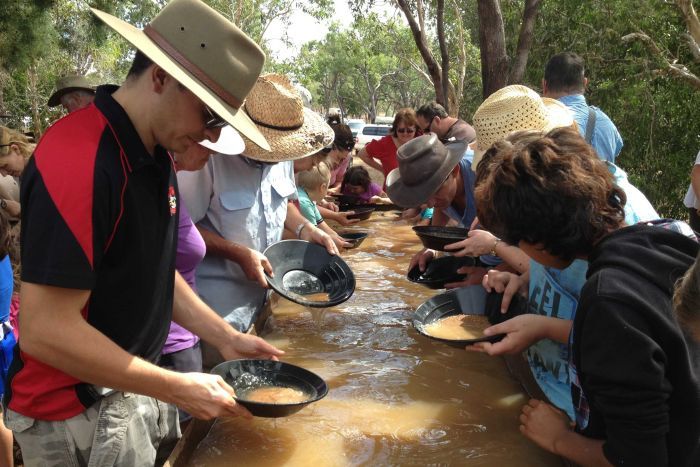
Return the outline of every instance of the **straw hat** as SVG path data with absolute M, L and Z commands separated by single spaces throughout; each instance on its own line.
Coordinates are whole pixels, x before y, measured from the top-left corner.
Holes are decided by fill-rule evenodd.
M 79 90 L 95 93 L 95 88 L 84 76 L 78 75 L 68 75 L 58 79 L 56 83 L 56 88 L 52 95 L 48 98 L 48 107 L 55 107 L 60 105 L 62 96 L 71 92 Z
M 334 132 L 321 116 L 304 106 L 300 94 L 288 78 L 279 74 L 268 74 L 258 78 L 256 83 L 245 102 L 245 110 L 260 131 L 270 144 L 271 151 L 264 151 L 252 144 L 245 134 L 242 135 L 246 144 L 244 155 L 252 159 L 269 162 L 274 162 L 299 159 L 315 153 L 333 142 Z
M 540 97 L 534 90 L 522 85 L 511 85 L 500 89 L 489 96 L 479 107 L 473 116 L 473 126 L 476 132 L 476 145 L 472 168 L 475 170 L 485 151 L 489 149 L 493 143 L 504 138 L 512 132 L 523 130 L 539 130 L 545 132 L 555 128 L 571 126 L 574 122 L 572 113 L 565 105 L 554 99 Z
M 141 30 L 105 12 L 92 8 L 93 13 L 194 94 L 213 111 L 262 148 L 269 149 L 267 142 L 244 112 L 238 111 L 253 86 L 263 67 L 265 56 L 260 47 L 227 19 L 199 0 L 173 0 Z
M 386 192 L 391 200 L 400 207 L 416 207 L 426 202 L 440 187 L 463 156 L 465 148 L 464 144 L 451 144 L 446 146 L 440 142 L 435 132 L 415 138 L 400 146 L 397 153 L 398 168 L 394 169 L 387 175 L 386 184 Z

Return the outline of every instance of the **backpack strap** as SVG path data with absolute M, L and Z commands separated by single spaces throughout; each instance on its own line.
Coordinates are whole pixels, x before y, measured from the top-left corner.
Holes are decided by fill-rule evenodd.
M 596 121 L 596 114 L 594 106 L 588 106 L 588 118 L 586 126 L 585 141 L 589 144 L 591 144 L 594 132 Z

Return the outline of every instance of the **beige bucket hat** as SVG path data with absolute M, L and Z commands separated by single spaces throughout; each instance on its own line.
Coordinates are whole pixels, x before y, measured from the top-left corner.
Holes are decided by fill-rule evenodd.
M 256 144 L 265 149 L 269 149 L 267 142 L 244 112 L 239 110 L 261 71 L 266 57 L 259 46 L 223 16 L 199 0 L 172 0 L 144 29 L 140 30 L 118 18 L 96 9 L 92 8 L 94 14 L 194 94 L 213 111 Z
M 301 159 L 315 153 L 334 141 L 334 132 L 321 116 L 305 106 L 299 93 L 287 76 L 276 74 L 268 74 L 260 77 L 245 101 L 245 110 L 270 145 L 271 151 L 264 151 L 252 144 L 245 134 L 241 134 L 246 145 L 244 155 L 252 159 L 268 162 L 274 162 Z
M 84 76 L 78 75 L 69 75 L 61 77 L 57 81 L 55 90 L 48 100 L 48 107 L 55 107 L 60 105 L 61 97 L 66 94 L 77 90 L 81 90 L 93 93 L 95 93 L 95 88 Z
M 386 184 L 386 192 L 392 202 L 401 207 L 409 208 L 417 207 L 426 202 L 442 185 L 463 156 L 465 148 L 460 144 L 443 145 L 435 133 L 429 134 L 414 138 L 401 146 L 397 152 L 398 168 L 394 169 L 387 175 Z
M 554 99 L 540 97 L 534 90 L 522 85 L 511 85 L 500 89 L 489 96 L 479 107 L 473 117 L 473 126 L 476 132 L 476 144 L 474 157 L 471 168 L 475 170 L 485 151 L 489 149 L 493 143 L 504 138 L 512 132 L 523 130 L 538 130 L 546 132 L 555 128 L 570 126 L 574 124 L 573 114 L 565 105 Z

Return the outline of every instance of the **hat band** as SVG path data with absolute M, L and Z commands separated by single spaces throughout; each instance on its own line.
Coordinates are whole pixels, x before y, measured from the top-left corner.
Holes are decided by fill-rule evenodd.
M 250 118 L 256 125 L 264 127 L 270 129 L 281 131 L 292 131 L 300 129 L 303 125 L 303 121 L 301 124 L 292 126 L 278 126 L 272 125 L 259 121 L 254 118 L 249 114 L 248 115 Z
M 149 38 L 180 65 L 193 75 L 200 81 L 229 105 L 238 110 L 242 104 L 241 100 L 230 93 L 213 80 L 200 68 L 190 61 L 176 49 L 157 31 L 150 25 L 146 25 L 143 30 L 144 34 Z

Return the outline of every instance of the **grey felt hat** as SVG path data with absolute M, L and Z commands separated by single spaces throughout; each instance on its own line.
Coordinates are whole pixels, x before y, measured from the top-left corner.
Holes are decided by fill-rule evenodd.
M 440 187 L 463 156 L 465 148 L 463 145 L 443 145 L 439 140 L 436 134 L 430 133 L 413 139 L 401 146 L 397 152 L 398 167 L 389 173 L 386 180 L 386 191 L 392 202 L 402 207 L 416 207 L 426 202 Z

